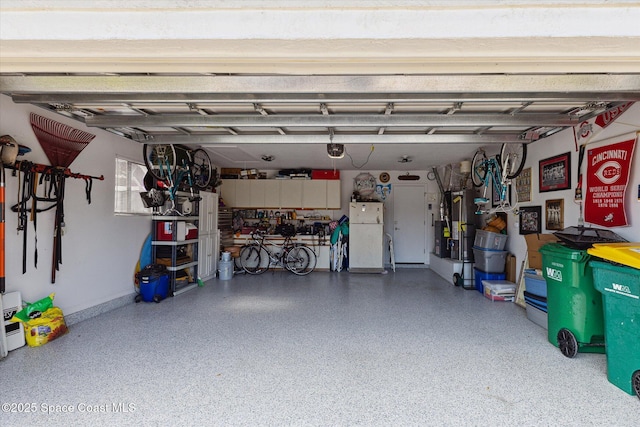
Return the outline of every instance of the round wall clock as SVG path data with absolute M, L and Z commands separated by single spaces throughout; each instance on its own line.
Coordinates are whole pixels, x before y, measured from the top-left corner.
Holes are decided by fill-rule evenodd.
M 379 179 L 382 183 L 386 183 L 390 180 L 390 176 L 389 173 L 385 172 L 384 172 L 380 174 Z

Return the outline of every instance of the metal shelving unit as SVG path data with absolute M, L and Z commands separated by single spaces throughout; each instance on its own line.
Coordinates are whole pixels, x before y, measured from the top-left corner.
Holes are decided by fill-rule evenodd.
M 152 257 L 155 263 L 165 264 L 170 276 L 170 295 L 175 296 L 197 287 L 198 273 L 197 269 L 198 263 L 198 246 L 199 240 L 197 236 L 189 239 L 181 239 L 178 235 L 179 223 L 183 222 L 195 225 L 198 229 L 199 221 L 199 201 L 191 201 L 192 208 L 188 215 L 180 216 L 152 215 Z M 171 231 L 170 240 L 159 238 L 159 224 Z M 177 193 L 178 201 L 187 200 L 187 196 Z M 185 271 L 187 280 L 183 280 L 184 276 L 179 273 Z M 168 248 L 168 250 L 162 250 L 158 248 Z M 176 204 L 181 207 L 180 203 Z

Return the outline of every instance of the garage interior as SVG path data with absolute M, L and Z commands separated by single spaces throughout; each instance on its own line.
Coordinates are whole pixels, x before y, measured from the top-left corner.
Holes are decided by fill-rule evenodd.
M 528 320 L 521 306 L 485 300 L 480 293 L 459 289 L 429 268 L 433 258 L 433 230 L 427 226 L 424 258 L 378 275 L 320 271 L 301 278 L 279 271 L 259 276 L 236 275 L 229 281 L 213 279 L 200 288 L 156 304 L 132 304 L 132 274 L 141 246 L 151 227 L 150 217 L 114 215 L 114 158 L 142 161 L 142 145 L 171 143 L 205 148 L 217 168 L 259 169 L 270 175 L 290 167 L 341 171 L 341 208 L 329 213 L 335 221 L 347 212 L 355 175 L 390 173 L 392 185 L 402 185 L 401 175 L 416 175 L 425 195 L 440 193 L 429 171 L 469 160 L 480 147 L 495 155 L 503 144 L 528 144 L 527 166 L 537 171 L 539 160 L 568 151 L 575 169 L 578 163 L 573 127 L 600 114 L 640 100 L 640 7 L 632 2 L 579 2 L 309 1 L 302 5 L 288 1 L 131 1 L 99 2 L 79 8 L 74 1 L 4 1 L 0 5 L 0 132 L 31 148 L 29 161 L 48 163 L 28 123 L 32 112 L 96 135 L 70 169 L 105 178 L 93 183 L 92 204 L 87 204 L 83 182 L 68 182 L 64 260 L 55 285 L 48 280 L 52 215 L 44 214 L 38 224 L 37 243 L 29 242 L 27 273 L 22 274 L 22 236 L 15 233 L 17 217 L 6 215 L 6 291 L 18 290 L 31 302 L 53 292 L 69 320 L 70 334 L 45 346 L 12 351 L 0 364 L 13 402 L 38 402 L 39 414 L 2 414 L 10 423 L 44 424 L 43 405 L 73 405 L 76 413 L 52 413 L 61 423 L 158 424 L 176 420 L 217 425 L 429 425 L 494 424 L 635 425 L 638 404 L 607 381 L 605 355 L 582 354 L 570 361 L 546 340 L 546 331 Z M 640 207 L 634 193 L 640 184 L 637 148 L 627 196 L 629 226 L 612 229 L 629 241 L 640 241 Z M 640 130 L 640 107 L 636 103 L 593 141 L 605 142 Z M 565 200 L 565 226 L 576 225 L 581 212 L 571 189 L 551 194 L 533 191 L 531 205 L 559 197 Z M 509 213 L 507 249 L 516 256 L 518 269 L 527 252 L 515 215 Z M 7 206 L 14 204 L 19 179 L 6 173 Z M 328 143 L 343 144 L 349 156 L 332 160 L 327 154 Z M 393 196 L 386 203 L 385 231 L 393 232 Z M 112 412 L 112 401 L 133 405 L 127 414 Z M 424 213 L 425 224 L 438 214 L 438 199 Z M 39 248 L 41 264 L 33 268 L 34 244 Z M 90 408 L 80 414 L 80 402 Z

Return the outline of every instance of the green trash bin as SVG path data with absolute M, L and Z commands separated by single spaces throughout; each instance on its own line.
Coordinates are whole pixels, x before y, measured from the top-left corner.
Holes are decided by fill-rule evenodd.
M 557 243 L 549 243 L 540 248 L 543 264 L 543 275 L 547 283 L 548 335 L 549 342 L 559 348 L 563 355 L 572 358 L 579 352 L 590 353 L 605 353 L 603 308 L 602 295 L 594 288 L 592 270 L 589 264 L 591 257 L 586 250 L 573 249 Z
M 629 394 L 635 393 L 640 399 L 640 269 L 603 262 L 594 260 L 590 262 L 593 270 L 595 288 L 602 293 L 604 306 L 605 338 L 607 353 L 607 375 L 610 382 Z

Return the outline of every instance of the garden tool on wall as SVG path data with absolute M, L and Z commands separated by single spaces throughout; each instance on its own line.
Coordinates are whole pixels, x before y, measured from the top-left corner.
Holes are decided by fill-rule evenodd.
M 8 135 L 0 136 L 0 150 L 1 154 L 0 167 L 0 294 L 5 293 L 5 169 L 4 167 L 5 163 L 10 164 L 14 164 L 18 151 L 18 146 L 14 139 Z M 0 327 L 4 329 L 4 322 Z
M 90 181 L 93 177 L 70 173 L 68 168 L 78 155 L 96 136 L 36 114 L 30 113 L 30 123 L 33 131 L 47 157 L 51 163 L 51 167 L 40 165 L 20 165 L 20 170 L 24 171 L 25 181 L 31 181 L 23 186 L 23 193 L 18 210 L 23 219 L 26 214 L 26 203 L 29 196 L 33 198 L 31 209 L 34 228 L 36 224 L 35 215 L 38 211 L 35 201 L 40 200 L 35 194 L 37 186 L 37 172 L 47 173 L 50 182 L 49 191 L 45 200 L 54 203 L 45 210 L 56 207 L 55 218 L 51 282 L 55 283 L 56 274 L 62 261 L 62 249 L 61 240 L 64 223 L 64 205 L 65 180 L 68 176 L 85 179 L 87 183 L 86 189 L 88 202 L 90 202 Z M 23 273 L 26 269 L 26 265 L 23 261 Z M 26 226 L 24 230 L 26 240 Z

